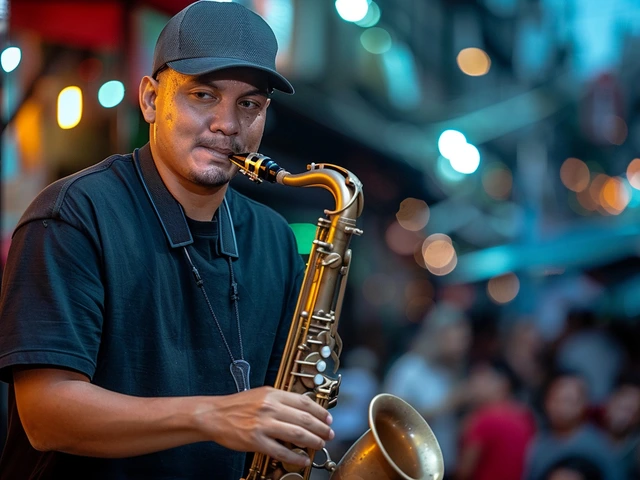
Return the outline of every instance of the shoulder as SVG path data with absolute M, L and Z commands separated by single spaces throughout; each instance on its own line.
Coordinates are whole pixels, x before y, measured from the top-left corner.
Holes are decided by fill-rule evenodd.
M 96 164 L 54 182 L 43 189 L 31 203 L 22 216 L 15 229 L 16 231 L 24 225 L 34 220 L 57 219 L 63 219 L 63 207 L 70 204 L 87 207 L 102 198 L 107 198 L 119 193 L 116 189 L 124 187 L 123 175 L 135 174 L 132 161 L 132 154 L 126 155 L 113 155 Z

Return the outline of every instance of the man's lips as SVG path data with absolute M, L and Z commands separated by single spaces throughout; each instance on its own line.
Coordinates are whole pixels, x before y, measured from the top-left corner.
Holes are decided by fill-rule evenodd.
M 229 155 L 234 153 L 234 150 L 228 148 L 212 147 L 204 145 L 200 145 L 200 148 L 202 148 L 221 158 L 223 158 L 228 159 Z

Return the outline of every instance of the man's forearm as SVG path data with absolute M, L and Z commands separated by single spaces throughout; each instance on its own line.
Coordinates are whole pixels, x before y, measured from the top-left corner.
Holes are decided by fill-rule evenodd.
M 150 453 L 190 443 L 205 440 L 204 435 L 198 431 L 196 419 L 197 397 L 140 398 L 112 392 L 84 381 L 64 380 L 48 385 L 44 391 L 21 389 L 20 394 L 24 397 L 37 395 L 41 398 L 18 398 L 19 413 L 27 434 L 34 448 L 45 451 L 58 451 L 78 455 L 111 458 L 127 457 Z

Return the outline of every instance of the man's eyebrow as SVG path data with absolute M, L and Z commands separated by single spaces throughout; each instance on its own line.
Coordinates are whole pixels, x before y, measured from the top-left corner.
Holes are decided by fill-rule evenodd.
M 244 94 L 245 96 L 258 95 L 264 96 L 268 98 L 271 96 L 272 91 L 268 89 L 264 88 L 256 88 L 249 91 Z

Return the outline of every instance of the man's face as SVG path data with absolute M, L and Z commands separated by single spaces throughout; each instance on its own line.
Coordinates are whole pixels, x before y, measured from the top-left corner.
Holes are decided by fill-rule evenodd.
M 605 406 L 605 419 L 607 427 L 612 434 L 622 436 L 627 434 L 637 428 L 640 423 L 640 388 L 632 385 L 626 385 L 617 389 L 610 397 Z
M 577 377 L 565 376 L 555 380 L 547 393 L 545 400 L 545 410 L 552 427 L 552 428 L 563 430 L 575 427 L 583 420 L 587 405 L 588 400 L 586 386 L 583 380 Z
M 224 185 L 237 173 L 237 168 L 227 159 L 230 153 L 257 152 L 263 134 L 269 100 L 266 74 L 254 69 L 237 68 L 224 70 L 201 76 L 190 76 L 181 74 L 170 69 L 161 72 L 155 85 L 156 91 L 154 118 L 152 122 L 151 140 L 155 160 L 180 184 L 191 191 L 200 192 Z

